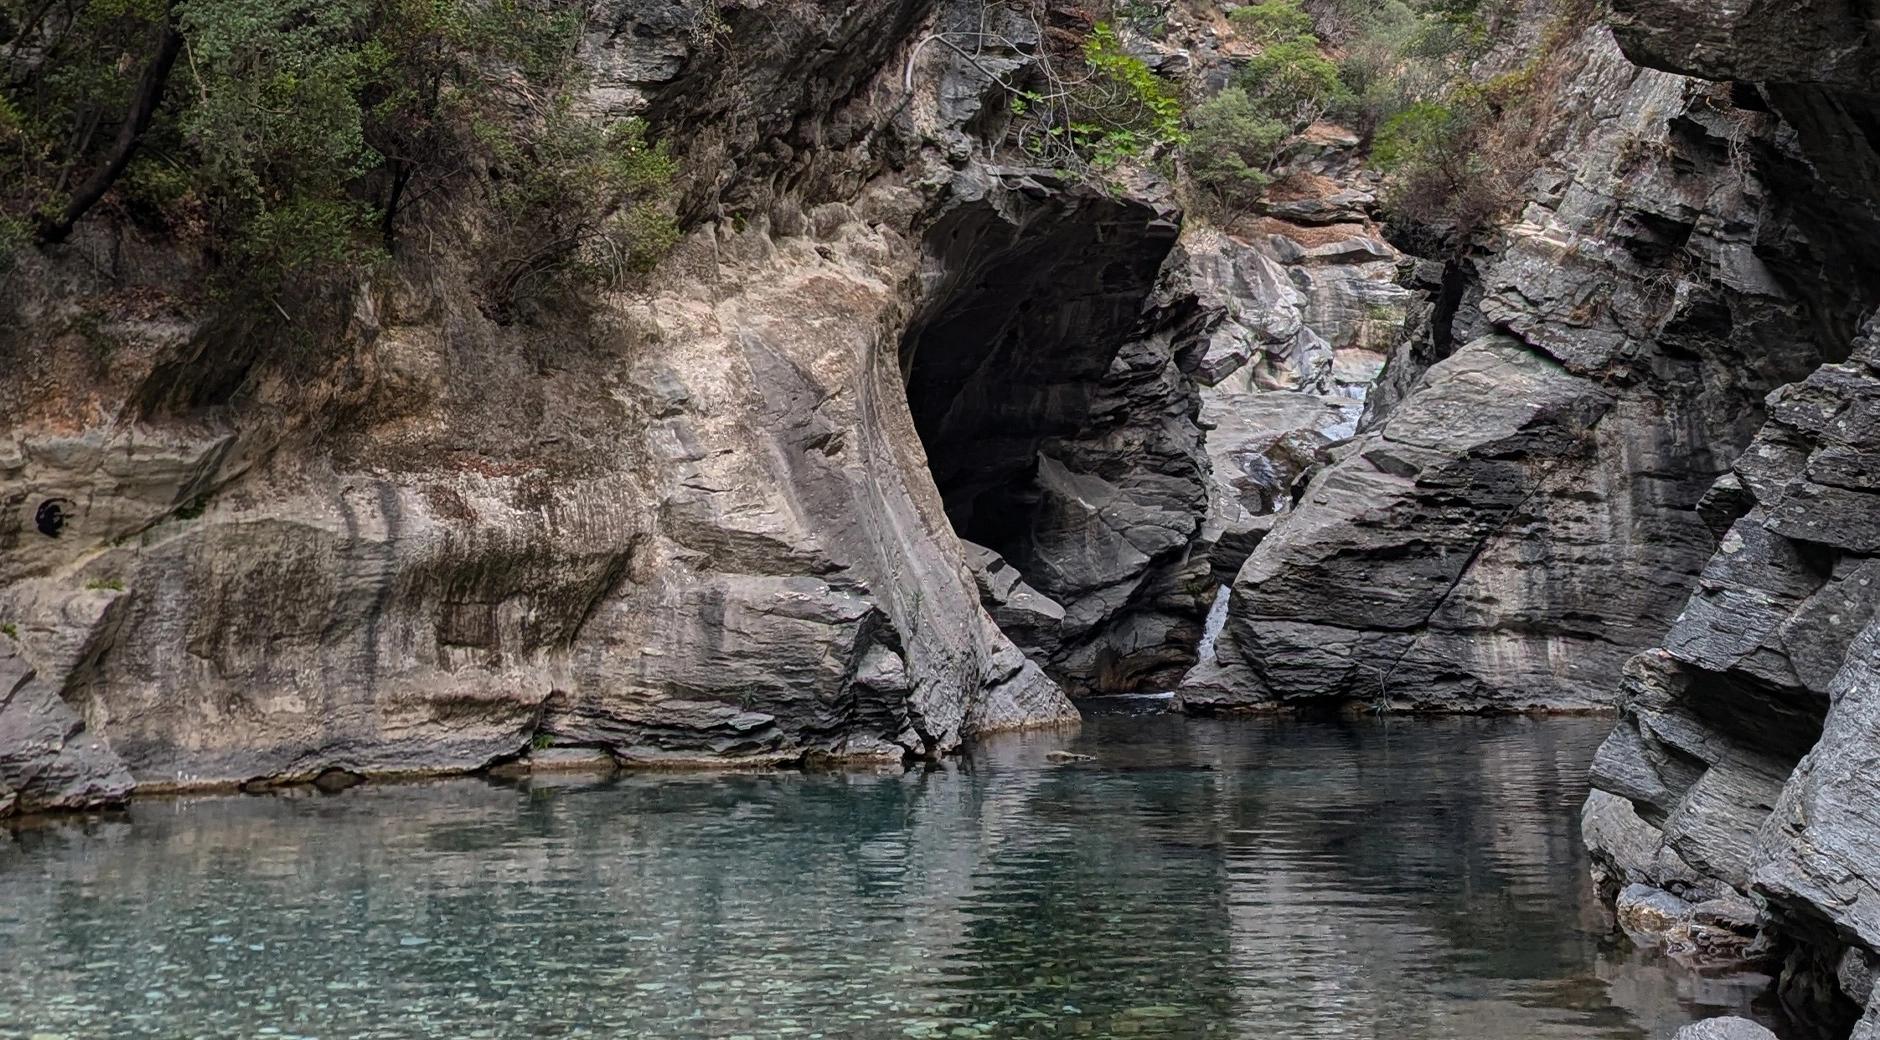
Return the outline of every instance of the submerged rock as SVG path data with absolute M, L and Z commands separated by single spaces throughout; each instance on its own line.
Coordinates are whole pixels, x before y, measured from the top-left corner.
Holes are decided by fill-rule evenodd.
M 1725 1017 L 1709 1019 L 1684 1027 L 1677 1032 L 1675 1040 L 1777 1040 L 1775 1034 L 1755 1023 L 1739 1017 Z
M 1695 904 L 1647 884 L 1632 884 L 1619 893 L 1614 905 L 1617 922 L 1637 943 L 1658 948 L 1682 962 L 1700 967 L 1739 966 L 1767 959 L 1767 949 L 1758 945 L 1763 917 L 1757 905 L 1733 893 Z

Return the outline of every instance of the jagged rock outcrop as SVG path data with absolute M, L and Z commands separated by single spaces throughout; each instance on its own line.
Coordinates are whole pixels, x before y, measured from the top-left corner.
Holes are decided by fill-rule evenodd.
M 1594 761 L 1594 782 L 1636 808 L 1638 823 L 1623 830 L 1588 828 L 1587 839 L 1600 861 L 1619 864 L 1654 846 L 1670 857 L 1624 869 L 1628 881 L 1664 889 L 1688 887 L 1759 897 L 1773 940 L 1790 944 L 1785 982 L 1791 1004 L 1831 1028 L 1852 1017 L 1847 1005 L 1867 1002 L 1869 983 L 1848 984 L 1842 965 L 1874 962 L 1880 941 L 1875 910 L 1880 888 L 1880 780 L 1880 707 L 1870 694 L 1880 666 L 1879 588 L 1872 559 L 1880 500 L 1864 478 L 1880 457 L 1880 429 L 1870 415 L 1880 395 L 1880 352 L 1867 336 L 1847 363 L 1829 365 L 1771 396 L 1769 422 L 1717 493 L 1754 506 L 1728 530 L 1684 613 L 1659 649 L 1640 655 L 1628 665 L 1620 724 Z
M 1880 1036 L 1872 979 L 1880 950 L 1873 905 L 1880 878 L 1880 844 L 1875 844 L 1880 711 L 1869 694 L 1876 680 L 1875 566 L 1880 518 L 1880 429 L 1872 418 L 1880 393 L 1880 352 L 1871 322 L 1858 338 L 1853 331 L 1879 294 L 1870 245 L 1880 228 L 1880 170 L 1874 126 L 1880 70 L 1870 19 L 1845 6 L 1822 4 L 1715 6 L 1667 0 L 1625 0 L 1615 5 L 1614 26 L 1627 54 L 1643 63 L 1733 82 L 1732 97 L 1772 110 L 1793 132 L 1754 153 L 1785 238 L 1814 262 L 1789 282 L 1805 307 L 1796 333 L 1816 339 L 1837 360 L 1769 396 L 1766 425 L 1701 505 L 1722 538 L 1690 601 L 1660 646 L 1628 665 L 1620 723 L 1594 763 L 1595 794 L 1587 818 L 1637 815 L 1623 826 L 1589 826 L 1586 838 L 1608 873 L 1662 889 L 1696 886 L 1755 898 L 1767 947 L 1783 955 L 1782 994 L 1791 1014 L 1825 1035 Z
M 1189 227 L 1164 268 L 1162 298 L 1185 300 L 1187 313 L 1177 332 L 1201 389 L 1200 425 L 1206 430 L 1212 477 L 1201 541 L 1192 552 L 1205 556 L 1207 567 L 1194 575 L 1212 603 L 1201 664 L 1210 669 L 1222 606 L 1218 596 L 1280 516 L 1292 509 L 1304 478 L 1328 461 L 1327 448 L 1354 435 L 1369 394 L 1410 313 L 1421 306 L 1419 293 L 1400 284 L 1407 262 L 1370 219 L 1375 196 L 1354 186 L 1376 176 L 1359 170 L 1356 138 L 1321 122 L 1297 139 L 1278 167 L 1276 187 L 1261 201 L 1262 216 L 1230 223 L 1229 228 Z M 1339 223 L 1326 227 L 1301 214 L 1316 207 L 1336 207 Z
M 1268 535 L 1239 574 L 1216 667 L 1197 673 L 1183 703 L 1212 711 L 1340 700 L 1442 710 L 1574 709 L 1608 704 L 1623 660 L 1662 636 L 1715 543 L 1694 507 L 1755 431 L 1762 395 L 1820 363 L 1825 349 L 1796 333 L 1802 309 L 1776 270 L 1811 260 L 1766 210 L 1766 189 L 1745 160 L 1749 139 L 1776 132 L 1766 114 L 1734 109 L 1714 85 L 1632 65 L 1603 26 L 1591 26 L 1553 53 L 1543 82 L 1558 83 L 1556 148 L 1527 186 L 1525 210 L 1450 272 L 1417 276 L 1438 290 L 1419 342 L 1399 348 L 1365 432 L 1310 484 L 1297 509 Z
M 955 527 L 993 553 L 986 564 L 1023 577 L 1022 607 L 982 580 L 986 606 L 1027 653 L 1074 692 L 1113 692 L 1172 686 L 1194 661 L 1203 615 L 1278 512 L 1290 507 L 1290 484 L 1321 461 L 1321 448 L 1346 436 L 1419 294 L 1399 284 L 1403 259 L 1373 222 L 1375 174 L 1363 170 L 1356 136 L 1321 122 L 1291 141 L 1257 210 L 1220 227 L 1194 222 L 1169 239 L 1147 312 L 1114 303 L 1138 298 L 1152 252 L 1119 250 L 1103 207 L 1091 207 L 1050 244 L 1050 219 L 1035 219 L 1019 244 L 980 232 L 969 218 L 935 224 L 929 268 L 955 272 L 941 309 L 918 317 L 903 349 L 911 402 Z M 1131 41 L 1150 64 L 1216 87 L 1245 43 L 1193 10 L 1167 10 L 1164 39 Z M 1047 346 L 1065 331 L 1134 327 L 1105 370 L 1103 352 L 1067 352 Z M 1070 313 L 1041 312 L 1027 301 L 1051 292 L 1073 300 Z M 1100 266 L 1105 286 L 1087 287 Z

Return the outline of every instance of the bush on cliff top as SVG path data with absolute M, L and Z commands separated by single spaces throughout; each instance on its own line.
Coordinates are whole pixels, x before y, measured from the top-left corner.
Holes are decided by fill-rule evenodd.
M 1229 14 L 1229 22 L 1239 34 L 1260 44 L 1272 44 L 1312 35 L 1315 31 L 1312 15 L 1305 10 L 1300 0 L 1261 0 L 1236 9 Z
M 1206 194 L 1210 209 L 1227 218 L 1246 209 L 1255 202 L 1269 181 L 1267 171 L 1281 142 L 1290 134 L 1287 125 L 1269 116 L 1241 88 L 1231 87 L 1194 108 L 1185 154 L 1190 177 Z
M 1083 50 L 1089 74 L 1069 92 L 1070 130 L 1074 147 L 1101 168 L 1122 159 L 1147 153 L 1162 145 L 1180 141 L 1183 104 L 1176 88 L 1156 75 L 1146 63 L 1125 51 L 1112 25 L 1100 22 L 1095 26 Z
M 664 200 L 673 165 L 663 150 L 646 142 L 644 125 L 577 114 L 571 101 L 581 86 L 579 8 L 521 0 L 0 0 L 0 248 L 62 242 L 79 222 L 104 212 L 197 245 L 222 271 L 226 298 L 280 309 L 311 286 L 349 282 L 446 201 L 493 201 L 494 228 L 480 239 L 479 264 L 514 262 L 492 278 L 485 308 L 501 319 L 517 313 L 515 294 L 553 280 L 603 280 L 651 263 L 676 235 Z M 555 198 L 540 189 L 543 183 L 579 186 Z
M 1321 42 L 1316 36 L 1306 35 L 1268 45 L 1236 75 L 1235 84 L 1257 99 L 1269 114 L 1297 129 L 1307 126 L 1344 99 L 1347 92 L 1336 65 L 1321 53 Z
M 1426 20 L 1451 32 L 1420 56 L 1413 52 L 1409 60 L 1431 63 L 1443 73 L 1436 88 L 1404 98 L 1378 122 L 1371 153 L 1373 164 L 1387 174 L 1384 202 L 1387 216 L 1403 230 L 1445 241 L 1449 248 L 1464 248 L 1477 232 L 1493 223 L 1521 195 L 1521 188 L 1551 149 L 1568 121 L 1558 117 L 1559 90 L 1586 56 L 1586 48 L 1568 45 L 1599 20 L 1600 0 L 1563 0 L 1538 42 L 1518 67 L 1488 78 L 1472 75 L 1473 60 L 1493 35 L 1472 0 L 1423 0 Z

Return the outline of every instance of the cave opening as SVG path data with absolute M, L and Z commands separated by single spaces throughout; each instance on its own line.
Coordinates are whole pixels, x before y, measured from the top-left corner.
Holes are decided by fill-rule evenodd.
M 1122 385 L 1142 378 L 1123 351 L 1144 332 L 1145 305 L 1179 229 L 1176 222 L 1148 206 L 1080 190 L 1002 190 L 996 186 L 984 199 L 958 207 L 935 223 L 927 237 L 922 299 L 899 348 L 908 405 L 951 524 L 960 537 L 1003 556 L 1029 586 L 1068 611 L 1064 624 L 1042 635 L 1035 624 L 1015 625 L 993 613 L 1016 643 L 1036 658 L 1049 659 L 1061 638 L 1079 638 L 1114 613 L 1114 604 L 1088 605 L 1091 588 L 1116 584 L 1119 573 L 1143 571 L 1145 561 L 1097 515 L 1133 464 L 1116 446 L 1129 426 L 1160 419 L 1136 414 L 1141 399 Z
M 925 301 L 902 340 L 900 359 L 909 405 L 949 518 L 960 537 L 993 549 L 1029 575 L 1040 547 L 1035 536 L 1046 496 L 1039 484 L 1039 465 L 1057 446 L 1089 433 L 1099 417 L 1094 414 L 1118 350 L 1139 326 L 1145 302 L 1176 229 L 1139 205 L 1100 198 L 1047 199 L 1019 213 L 993 202 L 959 208 L 940 221 L 929 236 Z

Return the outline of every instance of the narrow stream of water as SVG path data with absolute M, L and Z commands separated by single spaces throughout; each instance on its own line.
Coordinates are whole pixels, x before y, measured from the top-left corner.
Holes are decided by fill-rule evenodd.
M 1635 953 L 1612 934 L 1590 887 L 1576 829 L 1586 766 L 1609 720 L 1223 721 L 1094 716 L 1078 734 L 1031 734 L 989 742 L 963 760 L 905 774 L 630 775 L 503 784 L 474 780 L 359 788 L 340 795 L 142 800 L 125 816 L 41 823 L 0 841 L 0 1036 L 127 1037 L 930 1037 L 1547 1038 L 1656 1038 L 1699 1016 L 1746 1011 L 1756 980 L 1708 980 Z M 1065 749 L 1095 761 L 1053 761 Z
M 1206 617 L 1202 636 L 1197 645 L 1197 662 L 1201 664 L 1213 663 L 1216 658 L 1216 648 L 1219 637 L 1225 627 L 1231 600 L 1231 587 L 1223 585 L 1219 589 Z

